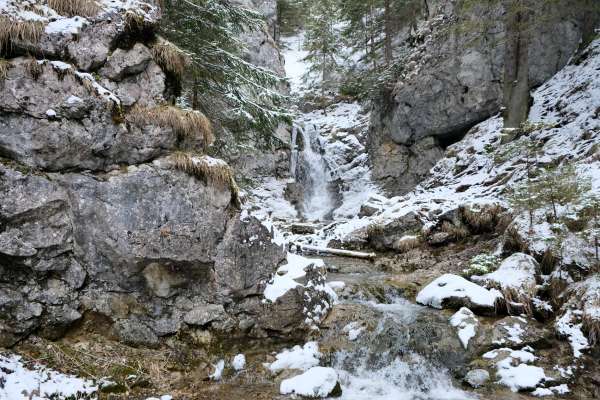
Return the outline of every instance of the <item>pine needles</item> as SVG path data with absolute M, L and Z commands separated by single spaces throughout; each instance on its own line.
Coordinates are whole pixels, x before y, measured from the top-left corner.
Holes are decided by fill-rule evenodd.
M 58 12 L 59 14 L 64 15 L 71 17 L 77 16 L 90 17 L 94 17 L 100 12 L 101 8 L 94 0 L 48 0 L 48 6 Z
M 150 124 L 155 124 L 161 127 L 170 127 L 179 138 L 197 138 L 203 141 L 205 146 L 210 145 L 214 140 L 211 124 L 207 117 L 198 111 L 188 110 L 183 110 L 174 106 L 162 105 L 164 106 L 152 107 L 134 106 L 128 114 L 126 120 L 139 126 L 144 126 Z
M 39 21 L 22 21 L 16 20 L 6 17 L 0 17 L 0 51 L 4 52 L 10 48 L 16 42 L 28 44 L 36 44 L 40 39 L 44 30 L 44 23 Z
M 195 155 L 190 153 L 176 152 L 172 157 L 174 167 L 200 179 L 211 185 L 223 187 L 227 187 L 230 191 L 232 197 L 232 201 L 238 208 L 242 205 L 239 192 L 239 188 L 235 180 L 232 169 L 225 161 L 206 156 Z

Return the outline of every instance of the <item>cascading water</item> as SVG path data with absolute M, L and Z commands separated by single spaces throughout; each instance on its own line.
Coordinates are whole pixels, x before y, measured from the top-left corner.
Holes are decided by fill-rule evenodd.
M 402 298 L 391 298 L 392 304 L 380 304 L 372 302 L 360 302 L 382 313 L 381 318 L 375 331 L 358 340 L 356 348 L 335 353 L 332 358 L 332 367 L 337 370 L 343 390 L 341 400 L 472 400 L 477 398 L 455 387 L 448 372 L 437 363 L 420 354 L 412 348 L 410 342 L 415 340 L 415 333 L 410 331 L 411 326 L 421 327 L 426 331 L 427 322 L 423 322 L 423 314 L 431 311 L 416 305 Z M 426 336 L 425 332 L 416 335 Z
M 333 209 L 335 205 L 329 188 L 331 177 L 326 164 L 321 154 L 314 149 L 319 147 L 318 137 L 319 131 L 315 125 L 311 124 L 303 128 L 293 128 L 292 136 L 294 147 L 291 160 L 291 171 L 296 180 L 302 184 L 303 188 L 302 214 L 307 220 L 316 221 L 322 221 L 326 219 Z M 298 153 L 295 147 L 298 130 L 302 136 L 304 147 L 302 152 Z

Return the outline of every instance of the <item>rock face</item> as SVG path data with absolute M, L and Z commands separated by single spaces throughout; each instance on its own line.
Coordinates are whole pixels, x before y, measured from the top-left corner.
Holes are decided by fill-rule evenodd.
M 431 3 L 424 21 L 420 22 L 418 32 L 407 47 L 408 55 L 404 63 L 405 69 L 393 85 L 393 89 L 384 94 L 373 104 L 369 149 L 373 165 L 373 175 L 391 194 L 402 194 L 408 192 L 427 175 L 428 171 L 443 154 L 443 149 L 463 136 L 469 128 L 499 112 L 502 100 L 503 48 L 505 29 L 502 23 L 503 11 L 500 7 L 475 6 L 467 10 L 456 8 L 458 3 L 443 0 Z M 583 12 L 583 6 L 561 0 L 552 11 L 561 16 L 555 23 L 536 24 L 530 50 L 530 80 L 533 87 L 540 85 L 565 65 L 576 50 L 590 25 L 583 22 L 599 17 Z M 459 28 L 471 21 L 493 21 L 484 34 Z
M 90 317 L 109 322 L 109 329 L 101 331 L 132 345 L 158 346 L 162 337 L 186 328 L 244 333 L 253 325 L 258 332 L 263 328 L 255 323 L 262 307 L 258 300 L 265 283 L 285 257 L 283 250 L 272 242 L 269 231 L 252 217 L 242 218 L 233 203 L 234 193 L 230 187 L 178 170 L 170 153 L 178 149 L 179 139 L 170 127 L 149 124 L 141 127 L 127 121 L 133 105 L 152 107 L 166 103 L 172 90 L 162 70 L 152 59 L 151 41 L 160 11 L 151 1 L 140 9 L 143 32 L 123 23 L 127 9 L 104 10 L 73 33 L 45 33 L 33 46 L 49 60 L 18 56 L 10 59 L 8 71 L 0 86 L 0 310 L 0 346 L 9 346 L 33 332 L 52 339 L 60 338 L 76 321 Z M 27 44 L 15 42 L 13 49 L 16 55 L 28 48 Z

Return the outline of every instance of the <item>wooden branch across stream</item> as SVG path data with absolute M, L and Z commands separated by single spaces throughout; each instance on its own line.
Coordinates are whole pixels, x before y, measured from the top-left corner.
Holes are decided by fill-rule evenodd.
M 293 243 L 292 246 L 294 246 L 302 252 L 311 252 L 319 254 L 327 254 L 344 257 L 358 258 L 363 259 L 373 260 L 377 257 L 375 253 L 369 253 L 339 249 L 320 247 L 313 246 L 296 243 Z

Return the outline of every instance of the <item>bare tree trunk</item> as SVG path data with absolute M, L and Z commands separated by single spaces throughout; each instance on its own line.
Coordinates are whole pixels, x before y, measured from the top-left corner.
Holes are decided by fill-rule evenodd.
M 392 19 L 391 0 L 385 0 L 384 7 L 384 50 L 385 64 L 389 66 L 391 62 L 392 58 L 392 38 L 393 34 L 392 23 Z
M 530 106 L 529 67 L 529 50 L 530 36 L 529 38 L 530 10 L 526 0 L 508 0 L 506 14 L 506 40 L 504 62 L 504 110 L 503 115 L 505 128 L 518 128 L 527 120 Z

